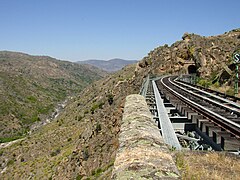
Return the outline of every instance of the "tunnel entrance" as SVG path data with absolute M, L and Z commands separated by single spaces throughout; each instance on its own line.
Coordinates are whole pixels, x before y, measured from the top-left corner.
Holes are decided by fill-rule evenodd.
M 197 69 L 195 65 L 189 65 L 188 68 L 188 74 L 196 74 L 197 73 Z

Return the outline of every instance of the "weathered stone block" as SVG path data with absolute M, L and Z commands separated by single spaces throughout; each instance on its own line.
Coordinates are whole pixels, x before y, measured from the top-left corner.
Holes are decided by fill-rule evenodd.
M 147 104 L 143 96 L 137 95 L 129 95 L 126 99 L 122 121 L 120 134 L 119 139 L 119 147 L 114 165 L 114 169 L 112 173 L 112 179 L 122 179 L 126 180 L 131 179 L 179 179 L 180 177 L 179 173 L 176 167 L 167 147 L 164 142 L 148 108 Z

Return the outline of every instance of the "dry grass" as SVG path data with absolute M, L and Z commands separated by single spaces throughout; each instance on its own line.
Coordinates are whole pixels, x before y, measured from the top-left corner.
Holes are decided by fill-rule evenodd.
M 180 172 L 181 172 L 183 180 L 184 179 L 191 179 L 208 180 L 206 179 L 223 180 L 230 179 L 235 180 L 240 179 L 240 157 L 223 153 L 211 152 L 212 153 L 200 152 L 182 152 L 176 154 L 176 163 Z

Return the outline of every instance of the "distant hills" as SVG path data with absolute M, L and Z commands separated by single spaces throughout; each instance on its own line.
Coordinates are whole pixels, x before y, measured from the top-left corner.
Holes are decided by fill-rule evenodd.
M 8 141 L 12 138 L 16 138 L 26 133 L 34 122 L 43 120 L 50 114 L 52 113 L 57 103 L 65 100 L 67 96 L 73 95 L 78 93 L 89 84 L 105 76 L 106 72 L 89 65 L 82 65 L 65 61 L 61 61 L 47 56 L 33 56 L 23 53 L 4 51 L 0 51 L 0 142 Z
M 190 60 L 194 61 L 201 79 L 199 81 L 205 82 L 204 86 L 211 84 L 213 79 L 226 67 L 232 64 L 232 54 L 236 49 L 240 49 L 240 28 L 218 36 L 204 37 L 194 34 L 185 33 L 181 41 L 178 41 L 170 46 L 164 45 L 156 48 L 150 52 L 136 65 L 130 65 L 92 84 L 87 87 L 71 100 L 59 116 L 53 121 L 45 126 L 34 132 L 25 139 L 5 148 L 0 149 L 0 179 L 111 179 L 112 171 L 119 143 L 118 139 L 120 130 L 121 122 L 124 110 L 125 97 L 130 94 L 135 94 L 139 92 L 144 78 L 151 74 L 158 76 L 169 74 L 180 74 L 187 73 L 186 65 Z M 63 90 L 67 89 L 56 79 L 60 76 L 66 80 L 71 67 L 78 69 L 82 66 L 76 66 L 71 63 L 55 61 L 56 60 L 36 62 L 32 60 L 30 64 L 39 63 L 47 63 L 43 67 L 38 65 L 38 77 L 41 73 L 46 84 L 44 84 L 40 77 L 37 85 L 44 88 L 36 95 L 31 93 L 35 91 L 33 86 L 29 86 L 25 87 L 28 81 L 28 70 L 32 77 L 35 76 L 35 68 L 24 65 L 21 69 L 25 80 L 24 84 L 14 80 L 21 78 L 20 74 L 13 71 L 13 62 L 5 60 L 6 65 L 0 64 L 0 69 L 8 67 L 4 72 L 0 71 L 1 73 L 16 79 L 9 79 L 10 84 L 0 78 L 0 96 L 6 105 L 8 102 L 9 97 L 15 97 L 17 103 L 23 106 L 23 111 L 26 113 L 31 110 L 32 102 L 30 105 L 24 102 L 20 93 L 16 93 L 10 89 L 16 88 L 26 90 L 27 96 L 39 96 L 38 99 L 43 96 L 42 93 L 46 94 L 48 98 L 54 99 L 56 95 L 52 97 L 43 90 L 48 88 L 49 93 L 55 94 L 60 91 L 57 85 L 48 87 L 49 81 L 49 76 L 52 78 L 54 74 L 58 75 L 55 79 L 61 86 Z M 181 158 L 186 158 L 186 162 L 189 168 L 182 172 L 184 177 L 198 177 L 201 179 L 210 179 L 203 174 L 221 174 L 217 170 L 212 168 L 213 163 L 205 163 L 204 173 L 200 174 L 188 174 L 203 164 L 206 158 L 219 160 L 219 164 L 240 164 L 231 162 L 229 158 L 223 158 L 222 153 L 217 156 L 211 152 L 196 152 L 196 154 L 181 155 Z M 234 78 L 230 78 L 226 84 L 230 90 L 233 90 L 234 82 Z M 56 73 L 65 65 L 70 69 L 64 74 Z M 239 171 L 232 170 L 223 174 L 230 178 L 232 174 L 237 175 Z M 221 87 L 219 83 L 211 86 L 221 88 L 225 91 L 225 87 Z M 5 110 L 15 112 L 9 106 L 5 106 Z M 76 86 L 75 91 L 80 91 L 82 86 Z M 30 97 L 24 101 L 35 101 Z M 193 159 L 187 157 L 193 157 L 197 160 L 192 163 Z M 240 160 L 234 156 L 227 156 L 235 159 Z M 50 68 L 53 75 L 48 74 Z M 39 57 L 35 58 L 31 56 L 30 59 L 38 59 Z M 56 64 L 60 68 L 53 68 Z M 78 72 L 83 72 L 74 70 L 75 75 Z M 52 91 L 54 86 L 57 92 Z M 91 70 L 86 72 L 94 74 Z M 134 154 L 129 154 L 129 159 Z M 4 93 L 1 87 L 5 87 Z M 42 101 L 37 101 L 40 105 Z M 175 150 L 173 153 L 179 153 Z
M 136 60 L 127 60 L 115 58 L 116 59 L 106 60 L 95 60 L 91 59 L 93 60 L 78 61 L 77 63 L 82 64 L 89 64 L 97 67 L 105 71 L 112 72 L 114 72 L 120 70 L 125 66 L 131 64 L 133 64 L 137 62 Z

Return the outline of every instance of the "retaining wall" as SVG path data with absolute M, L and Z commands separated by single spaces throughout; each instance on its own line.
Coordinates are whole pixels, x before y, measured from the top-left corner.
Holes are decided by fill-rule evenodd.
M 181 178 L 177 169 L 167 146 L 165 145 L 158 128 L 154 122 L 144 97 L 140 95 L 134 94 L 126 97 L 126 99 L 119 138 L 119 143 L 120 145 L 116 157 L 112 174 L 112 179 L 122 180 L 126 180 L 131 179 L 131 180 L 148 179 L 179 179 Z

